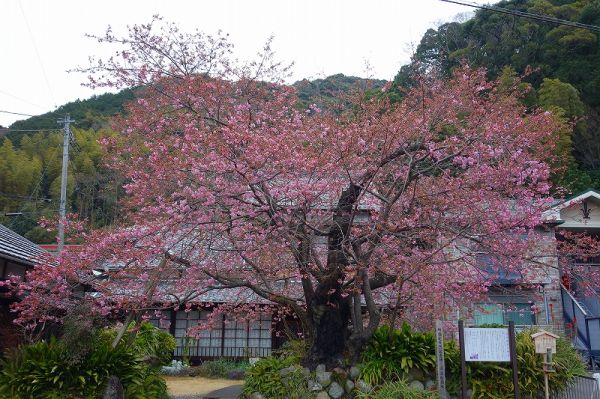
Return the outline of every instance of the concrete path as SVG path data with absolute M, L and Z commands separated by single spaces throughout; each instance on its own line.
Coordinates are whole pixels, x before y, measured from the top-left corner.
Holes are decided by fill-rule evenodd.
M 204 399 L 237 399 L 241 395 L 243 387 L 243 383 L 238 385 L 234 385 L 224 388 L 216 390 L 204 395 Z
M 200 377 L 182 377 L 166 376 L 164 377 L 168 387 L 169 399 L 203 399 L 208 398 L 231 399 L 237 399 L 242 391 L 243 385 L 243 381 L 238 380 L 216 379 L 212 379 Z

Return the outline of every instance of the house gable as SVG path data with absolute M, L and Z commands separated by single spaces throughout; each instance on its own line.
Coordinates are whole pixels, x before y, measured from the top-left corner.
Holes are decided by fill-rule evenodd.
M 600 229 L 600 192 L 591 189 L 563 201 L 555 205 L 543 214 L 544 222 L 558 224 L 561 229 Z

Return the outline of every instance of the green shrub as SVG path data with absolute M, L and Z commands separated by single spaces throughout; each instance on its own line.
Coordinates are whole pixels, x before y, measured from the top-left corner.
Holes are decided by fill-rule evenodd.
M 467 380 L 473 393 L 472 398 L 477 399 L 487 398 L 492 399 L 510 398 L 513 394 L 512 374 L 509 363 L 467 362 Z M 519 385 L 522 396 L 527 397 L 535 397 L 540 392 L 544 392 L 543 371 L 543 355 L 535 353 L 535 345 L 531 337 L 533 330 L 526 330 L 517 334 L 516 341 L 519 372 Z M 550 374 L 550 385 L 554 391 L 561 391 L 567 388 L 575 375 L 585 373 L 585 367 L 578 354 L 565 339 L 559 338 L 557 342 L 557 352 L 553 357 L 555 373 Z M 456 343 L 446 343 L 445 350 L 447 381 L 447 387 L 450 393 L 457 393 L 460 388 L 460 372 L 459 353 Z
M 413 332 L 408 324 L 404 323 L 400 330 L 393 330 L 387 325 L 382 326 L 377 329 L 368 343 L 365 351 L 362 356 L 361 373 L 361 378 L 374 386 L 385 380 L 397 380 L 414 368 L 427 372 L 432 370 L 435 366 L 435 341 L 432 333 Z
M 373 392 L 368 393 L 360 392 L 357 393 L 356 399 L 433 399 L 438 399 L 439 397 L 436 392 L 428 391 L 422 391 L 416 390 L 407 385 L 405 381 L 401 380 L 394 382 L 387 382 L 380 386 Z
M 90 305 L 84 303 L 79 306 L 69 309 L 63 321 L 59 342 L 65 350 L 70 363 L 75 364 L 80 364 L 91 350 L 94 340 L 98 333 L 100 327 L 104 321 L 94 313 Z
M 254 392 L 259 392 L 266 397 L 270 399 L 282 399 L 286 398 L 295 399 L 299 399 L 306 398 L 308 394 L 304 382 L 304 371 L 302 367 L 297 364 L 297 359 L 292 356 L 287 358 L 268 357 L 260 360 L 254 366 L 247 370 L 244 384 L 243 397 L 247 398 Z M 287 383 L 285 383 L 279 371 L 287 367 L 292 367 L 285 377 Z M 290 387 L 294 387 L 290 391 Z
M 109 377 L 115 375 L 120 379 L 127 393 L 127 398 L 163 399 L 167 397 L 166 386 L 163 380 L 158 376 L 157 371 L 146 366 L 134 352 L 124 346 L 113 349 L 104 340 L 95 338 L 90 350 L 80 362 L 75 363 L 68 357 L 69 353 L 61 343 L 54 339 L 47 342 L 39 342 L 17 348 L 1 363 L 0 380 L 0 397 L 14 399 L 96 398 L 100 396 Z
M 446 390 L 451 393 L 456 393 L 460 391 L 460 354 L 458 345 L 454 340 L 444 341 L 444 354 L 446 378 Z
M 176 339 L 170 334 L 157 328 L 150 323 L 144 321 L 141 325 L 135 339 L 133 346 L 135 352 L 141 355 L 154 356 L 159 362 L 161 366 L 167 365 L 171 362 L 176 345 Z
M 168 399 L 167 386 L 165 381 L 159 373 L 155 369 L 145 366 L 140 369 L 138 374 L 135 376 L 135 380 L 125 385 L 125 398 L 130 399 Z
M 190 373 L 191 376 L 199 376 L 211 378 L 228 378 L 230 372 L 241 370 L 247 370 L 251 365 L 247 362 L 237 362 L 225 359 L 218 359 L 220 360 L 206 361 L 199 366 L 193 367 Z
M 2 369 L 0 373 L 0 397 L 13 398 L 32 398 L 36 397 L 45 398 L 59 398 L 62 390 L 72 386 L 76 383 L 68 369 L 61 368 L 63 362 L 61 349 L 54 338 L 49 343 L 41 342 L 19 348 L 7 354 L 7 358 L 2 363 Z
M 137 331 L 134 331 L 135 326 L 134 322 L 130 324 L 126 333 L 121 340 L 119 345 L 128 345 L 130 334 L 135 334 L 131 347 L 132 351 L 138 355 L 143 357 L 152 362 L 154 366 L 164 366 L 169 365 L 172 359 L 176 344 L 175 338 L 170 334 L 157 328 L 149 322 L 143 322 L 137 327 Z M 117 334 L 117 330 L 113 328 L 102 330 L 101 335 L 106 342 L 112 342 Z
M 306 341 L 301 339 L 292 339 L 283 343 L 281 347 L 277 349 L 273 352 L 273 355 L 280 358 L 288 358 L 293 357 L 299 360 L 304 358 L 306 354 L 308 349 Z

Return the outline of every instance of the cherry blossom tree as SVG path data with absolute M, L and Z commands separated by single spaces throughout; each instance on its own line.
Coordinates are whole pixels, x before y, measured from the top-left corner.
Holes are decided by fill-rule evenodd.
M 548 112 L 529 112 L 518 102 L 518 94 L 486 80 L 485 71 L 461 67 L 450 81 L 437 78 L 434 72 L 417 78 L 400 103 L 390 104 L 383 93 L 380 97 L 357 96 L 351 107 L 341 114 L 297 105 L 294 89 L 284 84 L 287 69 L 276 63 L 268 44 L 254 63 L 240 64 L 232 58 L 232 47 L 224 36 L 188 35 L 167 24 L 157 33 L 157 22 L 133 27 L 125 39 L 109 33 L 97 40 L 120 47 L 115 58 L 97 62 L 90 68 L 92 85 L 138 87 L 138 97 L 114 123 L 121 136 L 103 140 L 110 165 L 126 177 L 121 223 L 89 234 L 81 251 L 63 253 L 57 266 L 38 268 L 22 288 L 31 294 L 20 303 L 21 320 L 35 322 L 61 314 L 52 309 L 76 306 L 82 300 L 94 301 L 97 311 L 107 314 L 118 311 L 135 321 L 145 310 L 187 304 L 213 289 L 230 293 L 227 307 L 251 317 L 263 308 L 247 300 L 249 293 L 296 316 L 312 345 L 307 363 L 334 362 L 346 352 L 359 350 L 390 310 L 400 311 L 400 317 L 429 320 L 485 293 L 495 277 L 479 268 L 476 253 L 486 253 L 509 271 L 538 266 L 532 249 L 535 240 L 525 239 L 540 223 L 541 210 L 548 205 L 550 161 L 554 153 L 552 135 L 557 122 Z M 73 288 L 83 286 L 94 287 L 95 296 L 73 295 Z M 109 279 L 98 280 L 98 270 L 104 270 Z

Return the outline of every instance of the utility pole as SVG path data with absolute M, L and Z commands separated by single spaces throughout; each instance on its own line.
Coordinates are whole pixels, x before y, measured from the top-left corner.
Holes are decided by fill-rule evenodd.
M 66 213 L 66 200 L 67 178 L 69 155 L 69 146 L 71 137 L 70 124 L 76 121 L 70 119 L 70 116 L 67 112 L 63 120 L 56 121 L 63 124 L 63 155 L 62 162 L 61 185 L 59 210 L 58 239 L 58 253 L 61 253 L 64 247 L 64 229 Z

